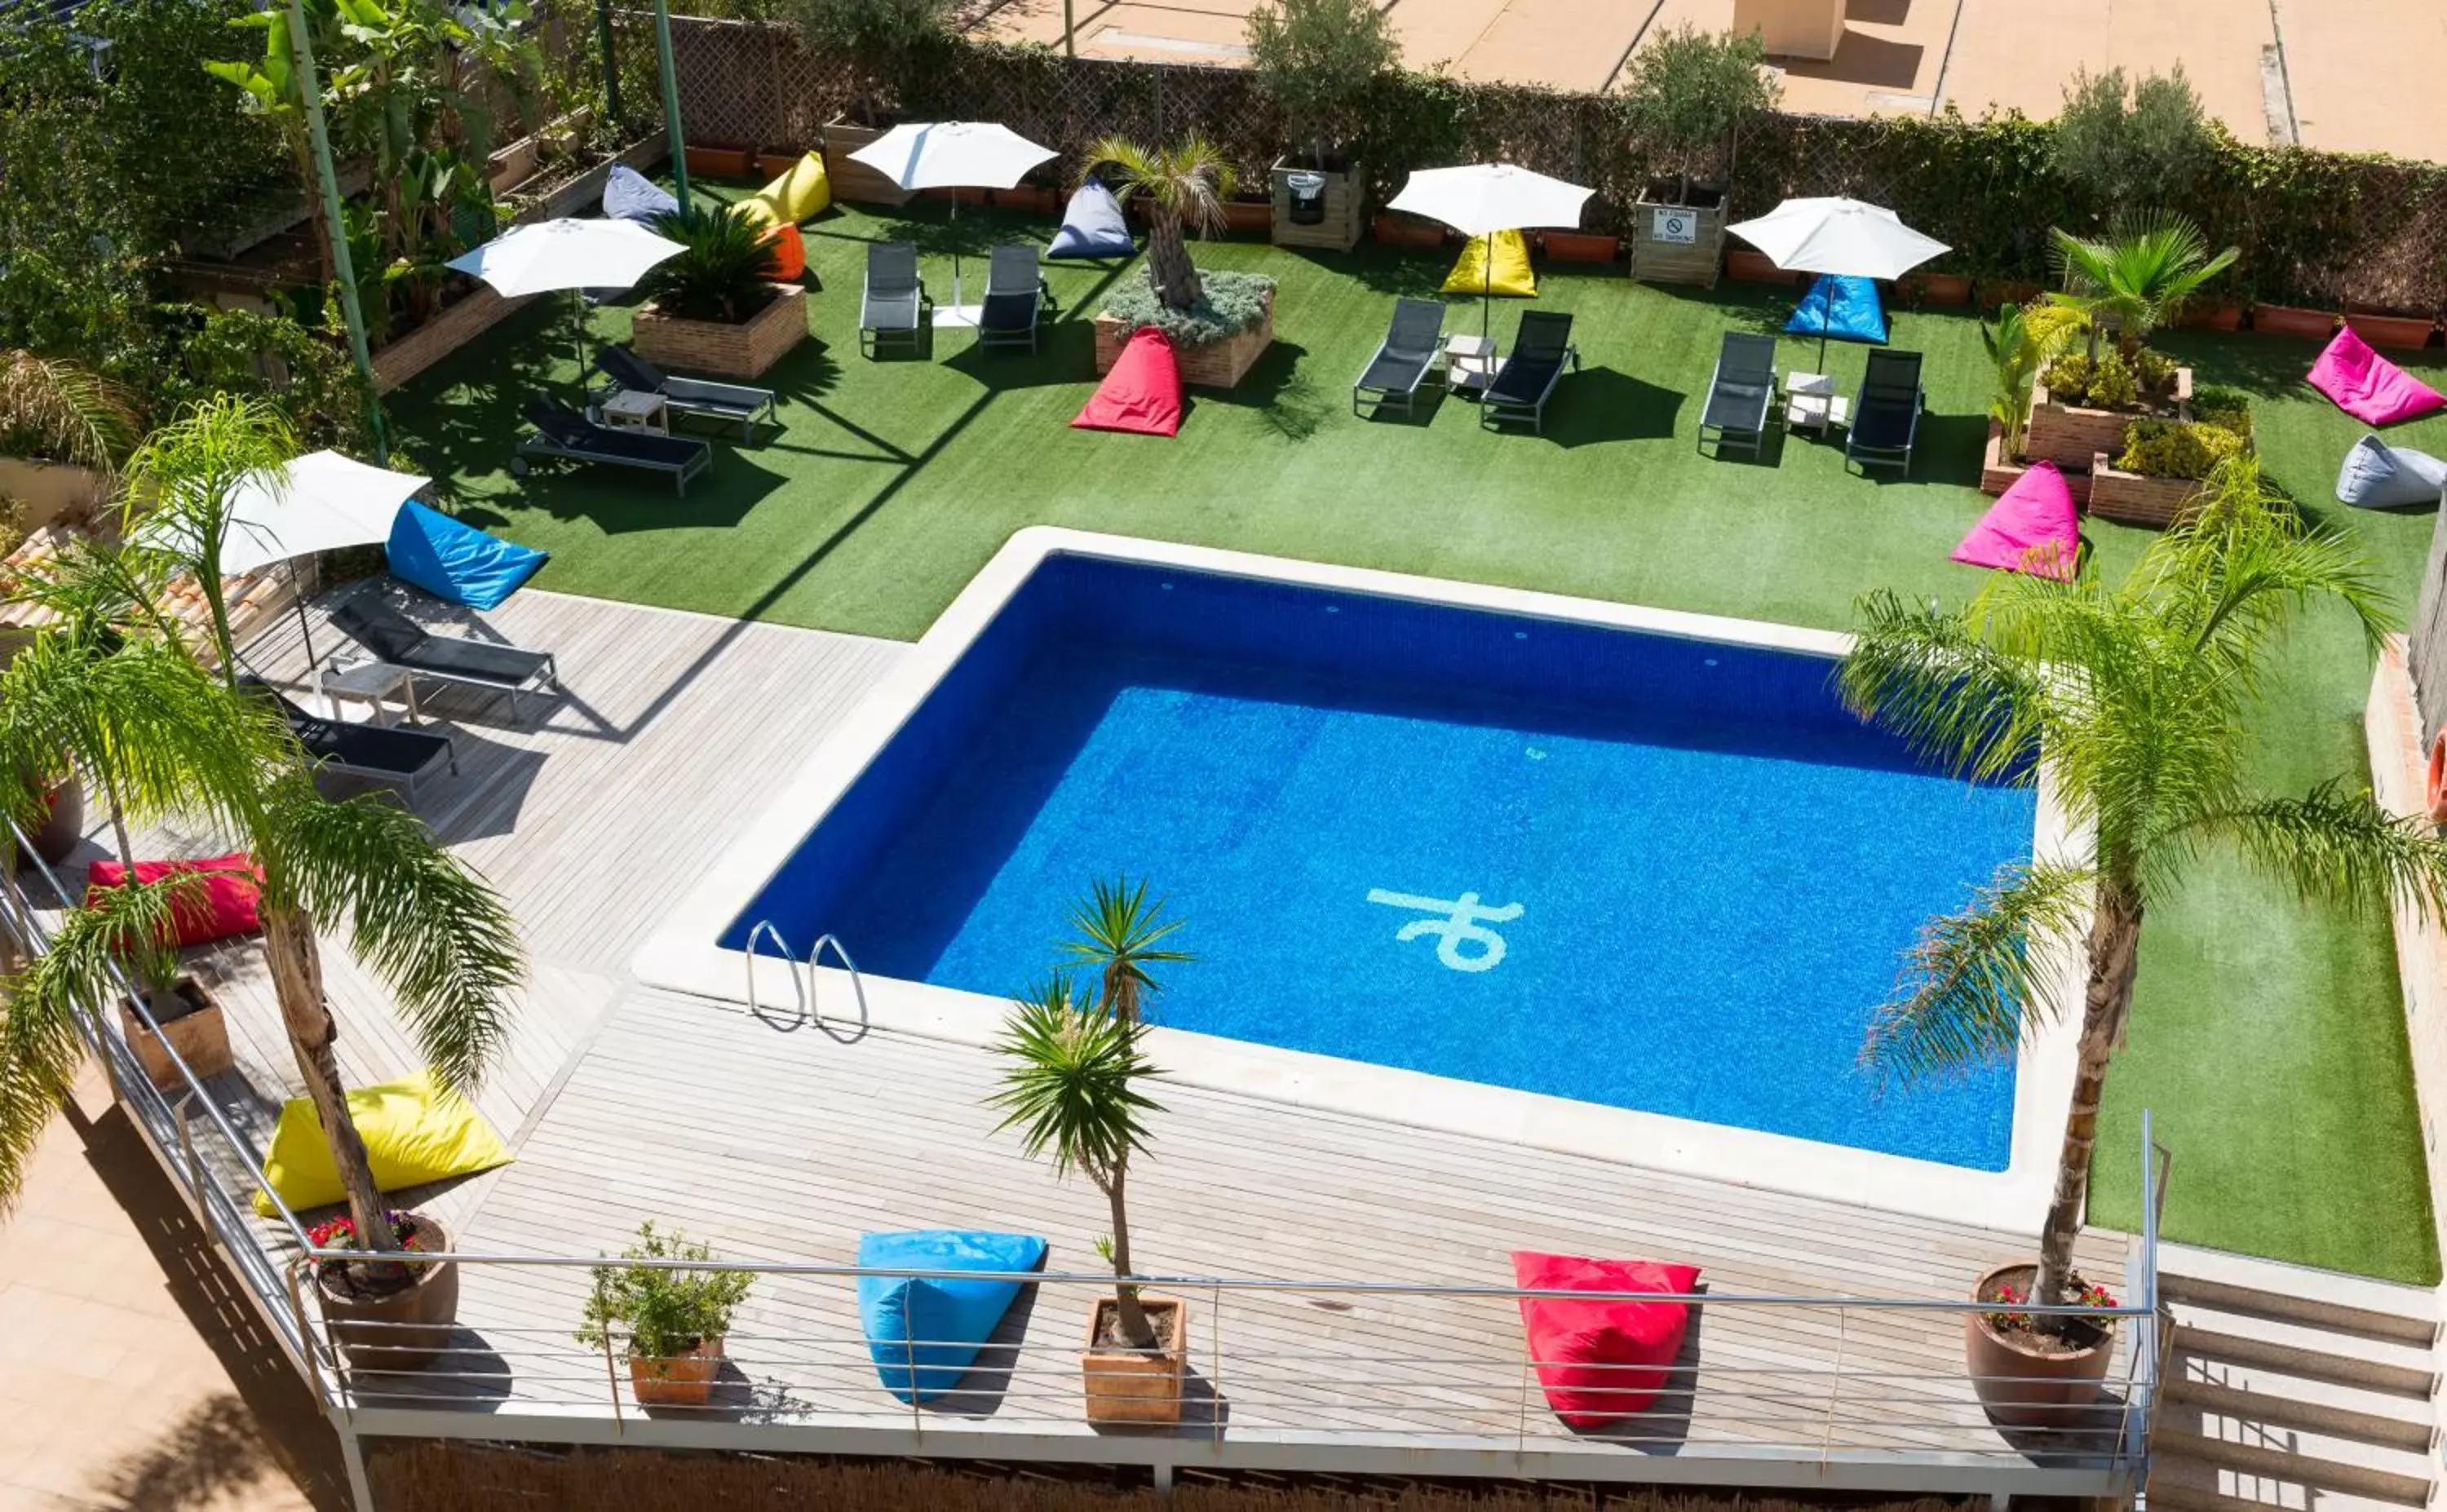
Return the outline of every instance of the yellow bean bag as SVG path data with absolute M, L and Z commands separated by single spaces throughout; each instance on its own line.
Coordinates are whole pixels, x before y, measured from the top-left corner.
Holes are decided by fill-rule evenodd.
M 379 1187 L 387 1192 L 491 1169 L 508 1162 L 512 1157 L 495 1131 L 465 1099 L 439 1085 L 428 1070 L 395 1082 L 351 1091 L 347 1100 Z M 339 1202 L 345 1195 L 312 1101 L 301 1097 L 285 1103 L 264 1161 L 263 1181 L 294 1211 Z M 270 1197 L 258 1190 L 254 1199 L 257 1212 L 268 1219 L 277 1215 Z
M 1519 230 L 1506 230 L 1492 234 L 1493 258 L 1491 279 L 1488 266 L 1489 237 L 1470 238 L 1441 290 L 1448 294 L 1491 294 L 1520 297 L 1535 297 L 1536 290 L 1524 236 Z
M 827 208 L 831 201 L 828 175 L 819 155 L 809 151 L 783 174 L 765 185 L 758 193 L 739 202 L 735 212 L 744 217 L 767 225 L 798 224 Z

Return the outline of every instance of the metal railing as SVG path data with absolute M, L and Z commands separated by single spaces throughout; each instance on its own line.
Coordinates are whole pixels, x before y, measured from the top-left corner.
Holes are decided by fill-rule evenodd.
M 759 996 L 758 962 L 773 958 L 782 961 L 798 999 L 796 1010 L 801 1023 L 810 1024 L 830 1037 L 847 1044 L 864 1036 L 869 1027 L 869 1013 L 863 977 L 838 936 L 827 932 L 814 939 L 804 961 L 792 955 L 787 939 L 770 918 L 760 919 L 749 932 L 743 952 L 747 1005 L 750 1013 L 771 1028 L 791 1030 L 800 1025 L 778 1023 L 767 1014 Z M 830 947 L 847 976 L 858 1011 L 856 1026 L 844 1032 L 825 1021 L 819 995 L 819 967 L 825 948 Z M 770 938 L 775 948 L 774 955 L 763 955 L 755 949 L 760 938 Z

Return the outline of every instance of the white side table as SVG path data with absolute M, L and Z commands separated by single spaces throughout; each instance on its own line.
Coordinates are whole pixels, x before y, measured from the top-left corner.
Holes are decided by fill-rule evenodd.
M 1795 371 L 1788 375 L 1786 386 L 1788 396 L 1786 422 L 1789 429 L 1808 429 L 1823 434 L 1831 427 L 1849 424 L 1849 400 L 1836 392 L 1833 379 L 1828 375 Z
M 388 705 L 394 700 L 404 706 L 406 722 L 411 726 L 420 723 L 412 676 L 408 669 L 378 661 L 367 661 L 321 672 L 318 679 L 322 693 L 333 703 L 335 715 L 338 702 L 345 698 L 362 701 L 370 705 L 374 725 L 388 725 Z
M 1444 347 L 1447 387 L 1460 392 L 1476 392 L 1485 388 L 1492 379 L 1498 368 L 1498 345 L 1492 337 L 1485 335 L 1456 334 L 1449 338 Z
M 659 435 L 669 435 L 668 404 L 662 393 L 624 388 L 602 402 L 600 408 L 606 424 L 617 427 L 633 428 Z

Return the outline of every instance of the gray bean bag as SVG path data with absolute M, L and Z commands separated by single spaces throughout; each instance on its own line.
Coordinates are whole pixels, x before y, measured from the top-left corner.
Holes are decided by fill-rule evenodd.
M 2346 453 L 2335 488 L 2339 501 L 2357 508 L 2394 509 L 2438 504 L 2447 484 L 2447 463 L 2420 451 L 2386 444 L 2375 434 L 2367 434 Z
M 1063 222 L 1045 253 L 1047 257 L 1087 259 L 1127 258 L 1136 251 L 1121 207 L 1110 188 L 1091 179 L 1073 194 L 1064 213 Z
M 602 198 L 602 213 L 608 218 L 623 218 L 650 226 L 660 216 L 677 211 L 677 201 L 673 195 L 657 186 L 636 170 L 624 164 L 615 164 L 605 183 Z

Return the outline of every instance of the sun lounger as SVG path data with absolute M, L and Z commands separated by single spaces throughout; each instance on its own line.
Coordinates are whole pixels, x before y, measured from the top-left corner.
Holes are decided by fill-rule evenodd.
M 1004 244 L 992 248 L 988 283 L 981 304 L 977 340 L 981 347 L 1024 346 L 1033 352 L 1037 350 L 1041 312 L 1053 305 L 1051 293 L 1040 273 L 1036 250 L 1028 244 Z
M 887 339 L 905 341 L 913 352 L 921 350 L 931 301 L 920 281 L 916 246 L 907 242 L 869 243 L 859 326 L 863 350 L 878 356 Z
M 333 610 L 332 623 L 385 662 L 405 669 L 418 679 L 505 694 L 516 719 L 518 694 L 536 689 L 557 688 L 557 672 L 552 653 L 496 643 L 433 634 L 385 603 L 361 595 Z
M 1578 369 L 1577 350 L 1570 342 L 1571 315 L 1533 311 L 1523 312 L 1513 348 L 1480 396 L 1480 424 L 1490 430 L 1507 422 L 1527 421 L 1534 431 L 1543 431 L 1543 409 L 1556 388 L 1566 365 Z
M 1918 422 L 1925 403 L 1921 382 L 1922 353 L 1904 350 L 1873 350 L 1868 353 L 1862 391 L 1854 406 L 1846 446 L 1847 459 L 1863 466 L 1892 465 L 1908 474 Z
M 531 458 L 542 457 L 636 467 L 672 475 L 682 497 L 690 479 L 711 466 L 711 444 L 700 439 L 658 435 L 645 430 L 597 425 L 558 399 L 540 394 L 529 401 L 522 411 L 536 432 L 518 441 L 510 470 L 524 477 Z
M 596 366 L 620 388 L 661 394 L 672 412 L 738 422 L 742 443 L 750 440 L 754 424 L 761 419 L 771 423 L 775 418 L 776 395 L 770 388 L 669 376 L 627 348 L 607 345 L 597 348 Z
M 1698 444 L 1703 451 L 1713 439 L 1718 458 L 1736 448 L 1755 458 L 1761 449 L 1775 400 L 1776 342 L 1772 336 L 1739 332 L 1725 333 L 1700 421 Z
M 433 731 L 326 719 L 305 710 L 268 683 L 250 673 L 241 673 L 240 684 L 246 690 L 269 700 L 280 710 L 294 735 L 321 770 L 401 784 L 413 801 L 416 783 L 441 764 L 456 776 L 455 751 L 448 737 Z
M 1445 308 L 1439 300 L 1401 299 L 1394 306 L 1387 332 L 1353 388 L 1354 414 L 1361 413 L 1363 405 L 1373 405 L 1378 412 L 1397 406 L 1404 415 L 1413 413 L 1418 389 L 1432 367 L 1441 335 Z

